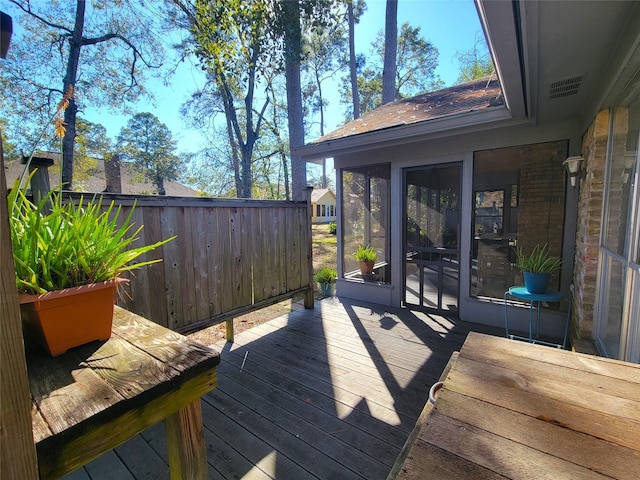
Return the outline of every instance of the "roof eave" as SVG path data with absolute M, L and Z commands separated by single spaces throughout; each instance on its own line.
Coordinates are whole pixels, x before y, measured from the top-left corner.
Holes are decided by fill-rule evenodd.
M 319 163 L 324 159 L 355 152 L 360 152 L 405 143 L 413 137 L 420 137 L 421 141 L 494 128 L 496 123 L 524 123 L 527 119 L 514 119 L 507 109 L 503 106 L 497 106 L 482 110 L 405 125 L 397 126 L 350 136 L 305 145 L 293 150 L 296 154 L 300 155 L 306 162 Z

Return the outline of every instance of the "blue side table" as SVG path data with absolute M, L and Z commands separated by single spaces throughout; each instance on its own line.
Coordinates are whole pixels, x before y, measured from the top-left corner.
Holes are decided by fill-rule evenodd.
M 538 343 L 565 349 L 568 333 L 569 323 L 570 319 L 571 303 L 560 291 L 552 290 L 548 290 L 542 294 L 535 294 L 528 292 L 524 286 L 512 286 L 504 295 L 506 336 L 509 338 L 523 340 L 533 343 Z M 543 341 L 539 339 L 540 318 L 541 304 L 544 302 L 559 302 L 566 301 L 569 303 L 563 341 L 562 345 Z M 510 297 L 529 302 L 529 334 L 528 338 L 515 335 L 509 334 L 508 315 L 508 297 Z M 536 327 L 536 336 L 533 336 L 534 310 L 537 310 Z

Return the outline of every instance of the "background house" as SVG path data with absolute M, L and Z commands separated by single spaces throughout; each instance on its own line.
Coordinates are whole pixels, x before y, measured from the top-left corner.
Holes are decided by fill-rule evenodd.
M 157 195 L 157 187 L 150 182 L 131 163 L 116 161 L 107 162 L 102 159 L 89 158 L 90 166 L 83 171 L 76 170 L 74 181 L 74 190 L 91 193 L 99 193 L 105 191 L 113 193 Z M 199 192 L 187 186 L 171 180 L 165 180 L 166 196 L 200 197 Z M 52 152 L 39 152 L 37 156 L 50 159 L 53 163 L 49 170 L 49 183 L 51 187 L 58 186 L 60 178 L 60 154 Z M 24 167 L 20 160 L 6 161 L 5 172 L 7 186 L 11 187 L 17 178 L 22 174 Z
M 475 0 L 496 68 L 496 76 L 386 105 L 299 149 L 307 162 L 333 157 L 337 173 L 338 294 L 390 305 L 410 307 L 495 326 L 504 326 L 504 290 L 522 282 L 514 265 L 514 248 L 548 243 L 553 254 L 563 257 L 563 269 L 553 285 L 572 300 L 571 333 L 574 347 L 587 348 L 592 341 L 602 355 L 640 363 L 640 211 L 638 141 L 640 126 L 640 4 L 636 2 L 548 2 L 526 1 L 498 2 Z M 379 267 L 371 282 L 354 275 L 353 249 L 358 243 L 372 244 L 378 252 Z M 561 337 L 566 312 L 557 304 L 545 309 L 543 333 Z M 583 156 L 579 172 L 570 176 L 562 163 L 570 156 Z M 515 322 L 523 331 L 528 323 L 528 310 L 519 308 Z
M 312 212 L 312 223 L 328 223 L 336 220 L 336 196 L 330 189 L 313 189 L 311 194 Z

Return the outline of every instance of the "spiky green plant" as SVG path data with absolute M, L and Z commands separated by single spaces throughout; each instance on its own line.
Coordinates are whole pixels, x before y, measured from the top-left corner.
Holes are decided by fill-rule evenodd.
M 336 283 L 337 276 L 337 272 L 335 269 L 325 266 L 321 270 L 314 275 L 314 280 L 318 283 L 323 285 L 327 285 Z
M 52 191 L 36 204 L 31 202 L 17 181 L 8 197 L 8 205 L 17 287 L 20 292 L 35 294 L 114 279 L 124 272 L 162 261 L 158 259 L 131 264 L 139 256 L 171 241 L 174 237 L 149 245 L 132 248 L 143 226 L 139 226 L 134 232 L 132 218 L 135 204 L 124 221 L 119 222 L 121 207 L 114 208 L 113 202 L 102 212 L 102 199 L 85 202 L 82 197 L 76 206 L 73 202 L 63 203 L 61 193 Z
M 547 244 L 542 246 L 536 245 L 531 252 L 527 254 L 520 248 L 516 249 L 517 265 L 522 271 L 534 273 L 546 273 L 553 274 L 559 269 L 563 261 L 559 258 L 549 256 L 549 248 Z
M 366 246 L 360 245 L 354 254 L 355 260 L 363 262 L 375 262 L 377 258 L 377 255 L 374 249 L 370 246 Z

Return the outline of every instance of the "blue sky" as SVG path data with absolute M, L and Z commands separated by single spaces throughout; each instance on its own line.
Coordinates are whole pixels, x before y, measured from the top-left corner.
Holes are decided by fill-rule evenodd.
M 472 0 L 398 0 L 398 25 L 407 21 L 413 26 L 419 26 L 423 37 L 434 45 L 439 51 L 439 66 L 435 73 L 442 78 L 447 86 L 453 84 L 458 76 L 459 66 L 455 58 L 455 53 L 473 49 L 475 36 L 481 29 L 475 7 Z M 137 112 L 151 112 L 167 125 L 178 142 L 179 151 L 194 151 L 200 148 L 202 140 L 197 133 L 189 131 L 182 121 L 179 111 L 180 105 L 189 98 L 190 94 L 203 85 L 204 77 L 193 61 L 181 63 L 170 85 L 165 86 L 159 81 L 149 82 L 149 88 L 153 90 L 156 98 L 153 103 L 140 103 L 132 108 Z M 375 35 L 384 28 L 385 8 L 385 0 L 368 0 L 366 12 L 356 28 L 356 52 L 369 54 Z M 89 120 L 100 123 L 105 126 L 110 137 L 115 138 L 128 119 L 129 115 L 111 115 L 102 110 L 88 110 L 82 115 Z M 324 131 L 328 132 L 342 123 L 342 108 L 337 98 L 332 98 Z

